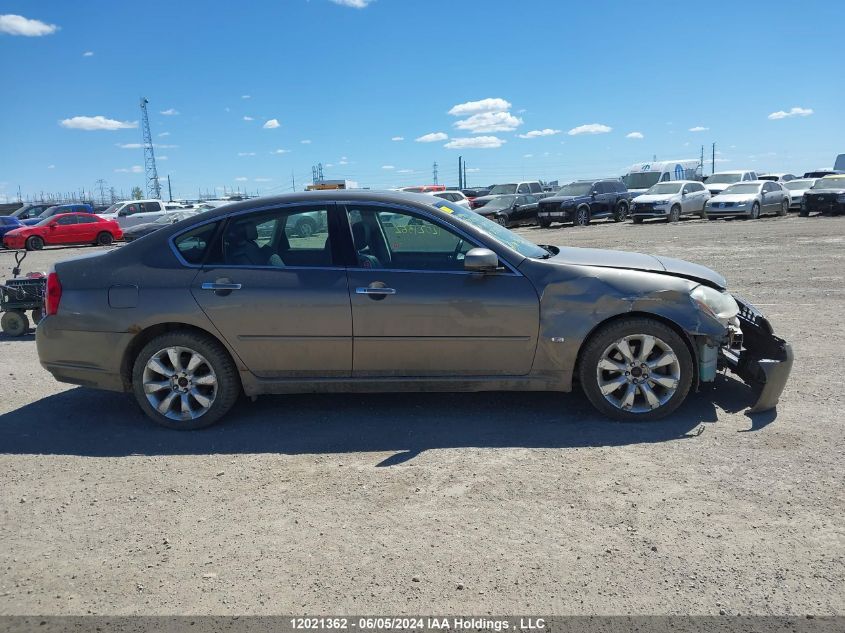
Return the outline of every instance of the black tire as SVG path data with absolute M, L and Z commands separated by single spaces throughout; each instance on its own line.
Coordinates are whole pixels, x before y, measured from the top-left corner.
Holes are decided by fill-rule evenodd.
M 504 215 L 497 215 L 494 219 L 498 224 L 506 228 L 509 227 L 510 224 L 508 220 L 508 217 Z
M 760 215 L 760 207 L 759 203 L 755 202 L 754 203 L 748 217 L 749 219 L 754 220 L 759 219 Z
M 640 216 L 634 216 L 632 219 L 633 223 L 636 224 L 642 224 L 644 220 L 644 218 Z
M 43 317 L 43 310 L 40 308 L 36 308 L 31 311 L 31 317 L 33 325 L 37 326 L 40 321 Z
M 589 225 L 591 220 L 591 211 L 588 205 L 583 205 L 577 209 L 576 208 L 575 217 L 573 220 L 573 226 L 579 226 L 584 227 Z
M 551 225 L 551 221 L 545 220 L 538 220 L 538 223 L 541 228 L 549 228 Z
M 145 345 L 134 360 L 132 372 L 132 387 L 136 400 L 144 413 L 159 425 L 175 430 L 193 430 L 211 426 L 223 417 L 232 407 L 241 393 L 241 385 L 236 367 L 228 353 L 220 343 L 208 335 L 187 330 L 176 330 L 155 337 Z M 158 412 L 148 400 L 144 391 L 143 380 L 144 371 L 148 361 L 155 355 L 168 347 L 179 347 L 186 348 L 203 356 L 216 375 L 217 381 L 217 390 L 209 408 L 197 418 L 189 420 L 173 420 Z
M 614 222 L 619 222 L 623 221 L 627 218 L 628 212 L 628 205 L 624 201 L 620 201 L 617 205 L 612 218 Z
M 33 251 L 42 250 L 44 246 L 44 240 L 40 236 L 34 235 L 26 239 L 25 246 L 26 250 Z
M 692 386 L 694 371 L 692 356 L 686 343 L 674 330 L 662 322 L 646 317 L 632 317 L 610 323 L 598 329 L 585 344 L 580 356 L 579 377 L 582 389 L 595 408 L 606 416 L 622 421 L 631 422 L 656 420 L 671 414 L 683 403 Z M 598 380 L 598 364 L 608 347 L 625 336 L 649 335 L 661 340 L 673 351 L 678 362 L 679 374 L 675 391 L 664 404 L 644 412 L 625 411 L 612 404 L 601 392 Z
M 306 238 L 310 237 L 316 233 L 317 225 L 313 219 L 305 217 L 301 219 L 296 225 L 296 233 L 299 237 Z
M 3 313 L 2 317 L 0 317 L 0 327 L 4 333 L 10 336 L 21 336 L 28 332 L 30 325 L 28 318 L 24 312 L 16 310 L 12 310 Z
M 669 212 L 667 219 L 668 223 L 675 223 L 679 221 L 681 213 L 681 207 L 677 204 L 672 206 Z
M 97 237 L 97 244 L 101 246 L 107 246 L 113 244 L 114 238 L 112 234 L 106 231 L 102 231 Z
M 777 215 L 782 217 L 788 215 L 789 207 L 789 199 L 784 199 L 781 204 L 781 206 L 777 213 Z
M 799 212 L 799 217 L 809 217 L 809 210 L 805 209 L 806 208 L 802 207 Z

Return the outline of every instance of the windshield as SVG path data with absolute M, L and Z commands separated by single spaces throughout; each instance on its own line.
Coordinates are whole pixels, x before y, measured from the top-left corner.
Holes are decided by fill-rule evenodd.
M 567 184 L 555 193 L 556 196 L 583 196 L 589 194 L 592 190 L 593 182 L 577 182 Z
M 491 189 L 487 195 L 515 194 L 517 190 L 517 184 L 511 183 L 513 184 L 508 184 L 496 185 Z
M 845 177 L 841 177 L 833 178 L 826 177 L 819 180 L 813 185 L 812 189 L 840 189 L 845 188 Z
M 622 179 L 625 183 L 628 189 L 648 189 L 657 183 L 661 175 L 662 174 L 656 171 L 654 172 L 636 172 L 625 175 Z
M 733 185 L 727 188 L 722 192 L 724 195 L 735 194 L 755 194 L 759 192 L 761 185 L 757 184 L 739 184 Z
M 41 214 L 36 217 L 40 218 L 48 218 L 58 212 L 59 206 L 52 206 L 44 210 Z
M 805 180 L 795 180 L 784 183 L 783 182 L 783 186 L 790 190 L 804 190 L 809 188 L 817 181 L 813 180 Z
M 708 177 L 706 182 L 709 184 L 714 183 L 735 183 L 740 181 L 742 177 L 742 174 L 736 174 L 724 173 L 720 174 L 718 173 L 712 175 Z
M 110 206 L 101 213 L 103 214 L 107 214 L 116 213 L 123 203 L 117 203 Z
M 433 205 L 457 219 L 483 231 L 497 241 L 518 252 L 525 257 L 538 258 L 546 258 L 551 255 L 548 251 L 516 234 L 497 223 L 473 211 L 449 202 L 439 200 Z
M 659 183 L 647 190 L 646 194 L 652 195 L 655 194 L 675 194 L 679 193 L 683 185 L 678 183 Z
M 516 196 L 512 195 L 506 195 L 496 198 L 488 203 L 483 208 L 491 210 L 495 209 L 508 208 L 513 205 Z

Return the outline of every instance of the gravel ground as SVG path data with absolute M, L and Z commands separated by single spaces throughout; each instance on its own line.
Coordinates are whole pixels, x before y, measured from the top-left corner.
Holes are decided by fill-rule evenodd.
M 769 316 L 779 334 L 793 343 L 797 361 L 777 413 L 746 415 L 748 390 L 731 378 L 720 379 L 716 392 L 697 394 L 669 420 L 650 424 L 619 425 L 599 419 L 581 394 L 413 394 L 266 397 L 239 406 L 222 425 L 197 433 L 174 433 L 150 425 L 128 396 L 58 384 L 39 366 L 32 336 L 16 339 L 0 336 L 0 570 L 0 614 L 318 614 L 325 613 L 764 614 L 845 614 L 845 520 L 841 379 L 845 325 L 845 219 L 788 217 L 748 221 L 684 221 L 678 224 L 598 224 L 586 228 L 518 229 L 536 242 L 636 250 L 683 258 L 715 268 Z M 37 269 L 86 249 L 49 250 L 31 255 L 25 269 Z M 0 277 L 9 275 L 10 253 L 0 253 Z

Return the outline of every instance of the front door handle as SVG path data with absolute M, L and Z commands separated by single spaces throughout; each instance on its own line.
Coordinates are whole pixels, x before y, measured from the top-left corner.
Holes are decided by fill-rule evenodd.
M 392 295 L 396 295 L 396 290 L 391 288 L 381 287 L 357 287 L 356 290 L 356 294 L 373 295 L 381 296 Z
M 211 290 L 218 291 L 222 290 L 227 291 L 238 290 L 242 288 L 242 285 L 239 283 L 228 283 L 208 282 L 204 282 L 201 287 L 204 290 Z

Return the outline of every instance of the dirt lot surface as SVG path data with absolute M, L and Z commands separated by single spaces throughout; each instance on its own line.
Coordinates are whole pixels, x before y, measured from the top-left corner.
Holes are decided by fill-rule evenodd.
M 842 375 L 845 332 L 845 218 L 791 218 L 750 221 L 684 221 L 678 224 L 598 224 L 586 228 L 518 229 L 536 242 L 637 250 L 686 259 L 715 268 L 769 316 L 779 334 L 793 343 L 797 361 L 777 412 L 747 416 L 747 389 L 731 378 L 720 379 L 716 392 L 697 394 L 671 419 L 657 423 L 625 425 L 600 420 L 581 394 L 545 394 L 286 396 L 241 403 L 222 425 L 199 433 L 175 433 L 152 426 L 127 396 L 58 384 L 39 366 L 32 337 L 0 339 L 0 614 L 172 614 L 359 613 L 730 614 L 845 614 L 845 484 Z M 49 262 L 90 249 L 63 249 L 35 253 L 26 262 L 26 269 L 45 269 Z M 0 276 L 8 276 L 12 256 L 0 252 Z

